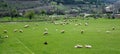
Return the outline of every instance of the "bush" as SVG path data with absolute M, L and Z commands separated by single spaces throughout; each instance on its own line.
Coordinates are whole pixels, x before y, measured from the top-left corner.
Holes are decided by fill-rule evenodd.
M 26 14 L 24 16 L 29 18 L 31 20 L 34 16 L 35 12 L 32 10 L 30 10 L 24 13 Z

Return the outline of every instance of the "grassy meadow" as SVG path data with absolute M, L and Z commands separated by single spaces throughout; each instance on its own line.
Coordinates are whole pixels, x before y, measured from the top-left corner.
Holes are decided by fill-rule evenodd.
M 118 19 L 91 19 L 87 20 L 75 19 L 70 19 L 72 20 L 76 20 L 78 21 L 74 21 L 70 22 L 68 19 L 69 24 L 63 25 L 56 25 L 52 23 L 48 22 L 10 22 L 0 23 L 0 36 L 3 37 L 6 35 L 8 35 L 8 38 L 3 38 L 1 42 L 0 40 L 0 54 L 120 54 L 120 20 Z M 78 44 L 80 44 L 84 46 L 84 45 L 88 44 L 92 46 L 92 48 L 84 48 L 86 47 L 80 48 L 75 48 L 74 46 Z M 43 35 L 45 28 L 48 28 L 48 33 L 47 35 Z M 18 30 L 22 29 L 23 31 L 23 33 L 17 32 L 19 31 L 15 32 L 14 33 L 14 29 L 18 29 Z M 25 28 L 24 28 L 24 25 L 28 25 L 31 27 Z M 58 23 L 59 23 L 64 20 L 59 20 L 61 21 L 54 21 Z M 62 33 L 59 31 L 64 30 L 65 30 L 65 33 Z M 48 45 L 45 45 L 44 42 L 47 41 L 48 43 Z M 81 35 L 81 30 L 84 30 L 84 33 L 82 34 Z M 9 31 L 6 33 L 2 32 L 5 30 Z M 85 23 L 88 22 L 88 26 L 85 26 Z M 115 30 L 112 30 L 112 27 L 115 27 Z M 79 24 L 80 23 L 83 25 L 76 25 L 74 24 Z M 105 32 L 107 31 L 111 31 L 109 33 Z

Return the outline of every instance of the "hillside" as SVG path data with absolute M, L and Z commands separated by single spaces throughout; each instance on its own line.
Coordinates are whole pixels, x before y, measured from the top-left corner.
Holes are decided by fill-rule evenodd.
M 53 1 L 57 2 L 57 4 L 61 3 L 65 5 L 69 5 L 82 4 L 89 4 L 87 3 L 92 4 L 96 4 L 109 3 L 113 3 L 118 0 L 0 0 L 0 3 L 5 3 L 5 4 L 11 8 L 22 9 L 35 8 L 35 7 L 44 6 L 48 5 Z M 1 7 L 0 10 L 4 10 L 6 8 Z M 1 1 L 2 1 L 3 2 L 1 2 Z M 1 5 L 2 4 L 0 4 L 0 5 Z
M 93 11 L 95 9 L 96 9 L 96 7 L 104 8 L 101 6 L 104 4 L 110 4 L 115 2 L 119 0 L 0 0 L 0 14 L 4 13 L 8 13 L 9 11 L 13 9 L 22 10 L 35 9 L 39 10 L 39 8 L 42 9 L 46 9 L 44 10 L 48 9 L 48 12 L 50 8 L 51 9 L 52 5 L 51 7 L 51 3 L 54 1 L 56 4 L 57 5 L 62 4 L 62 7 L 59 8 L 64 9 L 65 9 L 69 11 L 69 9 L 70 8 L 74 9 L 72 8 L 79 8 L 77 7 L 82 8 L 82 10 L 81 8 L 82 12 L 88 12 L 88 9 L 90 8 L 92 10 L 89 10 L 89 11 Z M 68 8 L 66 7 L 70 7 Z M 93 7 L 94 9 L 92 9 Z

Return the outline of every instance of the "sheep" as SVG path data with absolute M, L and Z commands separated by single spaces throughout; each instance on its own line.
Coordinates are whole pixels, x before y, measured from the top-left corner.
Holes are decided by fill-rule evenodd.
M 85 26 L 88 26 L 88 23 L 85 23 Z
M 77 24 L 81 26 L 83 24 L 81 23 Z
M 75 24 L 75 26 L 78 26 L 78 24 Z
M 106 31 L 106 33 L 110 33 L 112 31 Z
M 53 24 L 58 25 L 60 24 L 55 22 L 55 23 Z
M 44 31 L 48 31 L 48 27 L 47 29 L 46 27 Z
M 18 30 L 19 29 L 14 29 L 14 32 L 17 32 Z
M 29 26 L 30 25 L 25 25 L 24 28 L 28 28 Z
M 81 34 L 85 33 L 84 32 L 84 30 L 81 30 Z
M 47 35 L 49 33 L 46 31 L 42 34 Z
M 23 33 L 23 30 L 21 29 L 18 31 L 21 33 Z
M 73 46 L 76 48 L 82 48 L 84 46 L 77 44 L 79 45 Z
M 8 38 L 8 35 L 5 35 L 4 38 Z
M 62 24 L 65 25 L 65 23 Z
M 4 29 L 4 33 L 7 33 L 9 31 L 5 30 Z
M 65 25 L 65 22 L 60 22 L 60 25 Z
M 112 27 L 112 30 L 115 30 L 115 27 Z
M 65 30 L 61 30 L 61 33 L 65 33 Z
M 67 22 L 67 20 L 63 20 L 63 22 Z
M 43 43 L 46 45 L 49 43 L 46 41 Z
M 85 45 L 86 48 L 92 48 L 92 46 L 90 45 Z
M 73 22 L 73 20 L 68 20 L 71 22 Z

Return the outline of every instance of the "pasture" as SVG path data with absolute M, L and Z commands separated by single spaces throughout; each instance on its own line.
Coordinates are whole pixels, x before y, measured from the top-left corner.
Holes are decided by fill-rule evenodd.
M 1 37 L 8 35 L 8 38 L 3 38 L 3 41 L 0 41 L 0 54 L 120 54 L 120 20 L 118 19 L 95 19 L 86 20 L 76 19 L 70 19 L 73 20 L 77 20 L 75 21 L 71 21 L 67 20 L 68 24 L 63 25 L 50 23 L 51 22 L 12 22 L 0 23 L 0 33 Z M 83 47 L 81 48 L 75 48 L 74 46 L 78 44 L 83 45 Z M 43 33 L 44 33 L 45 28 L 49 29 L 47 30 L 48 34 L 44 35 Z M 93 47 L 89 48 L 85 48 L 84 46 L 86 45 L 90 45 Z M 54 22 L 59 23 L 64 20 L 59 20 L 61 21 L 56 21 Z M 24 28 L 25 25 L 29 25 L 29 27 L 28 28 Z M 84 30 L 83 34 L 81 34 L 81 30 Z M 87 21 L 88 25 L 86 27 L 85 24 Z M 14 29 L 16 29 L 19 31 L 14 32 Z M 24 31 L 23 32 L 19 32 L 20 29 Z M 4 33 L 4 30 L 7 30 L 7 33 Z M 64 30 L 64 33 L 61 33 L 61 30 Z M 45 42 L 49 43 L 46 45 L 43 43 Z M 116 28 L 114 29 L 116 30 L 112 30 L 112 27 Z M 76 25 L 80 23 L 82 24 L 80 25 Z M 110 32 L 105 32 L 108 31 Z

